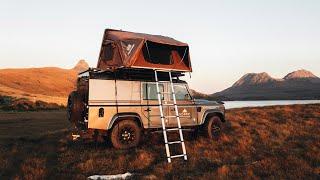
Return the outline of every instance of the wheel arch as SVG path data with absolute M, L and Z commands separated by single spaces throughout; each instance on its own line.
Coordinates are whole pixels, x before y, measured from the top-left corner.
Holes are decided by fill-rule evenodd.
M 223 112 L 216 110 L 208 110 L 204 113 L 201 124 L 203 125 L 204 124 L 212 117 L 214 116 L 218 116 L 220 118 L 221 122 L 225 122 L 225 117 Z
M 135 113 L 117 113 L 117 114 L 113 116 L 107 127 L 107 130 L 112 129 L 114 125 L 123 120 L 132 120 L 136 122 L 140 128 L 144 128 L 142 120 L 139 114 Z

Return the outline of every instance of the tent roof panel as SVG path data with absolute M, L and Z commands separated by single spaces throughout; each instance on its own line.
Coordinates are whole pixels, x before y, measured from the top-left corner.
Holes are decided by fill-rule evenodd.
M 105 33 L 120 40 L 131 39 L 142 39 L 146 40 L 163 44 L 165 44 L 177 46 L 188 46 L 188 44 L 186 43 L 181 42 L 169 37 L 160 35 L 155 35 L 140 33 L 131 32 L 118 30 L 111 29 L 107 29 L 106 28 Z

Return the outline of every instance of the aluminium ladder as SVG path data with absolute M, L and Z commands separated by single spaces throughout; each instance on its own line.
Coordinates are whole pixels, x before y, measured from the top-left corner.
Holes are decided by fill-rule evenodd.
M 161 92 L 159 87 L 159 83 L 157 70 L 154 70 L 155 76 L 157 94 L 159 106 L 160 116 L 161 121 L 162 125 L 164 139 L 166 152 L 168 162 L 171 163 L 171 159 L 173 158 L 184 157 L 184 160 L 187 160 L 187 155 L 181 126 L 179 113 L 178 110 L 174 88 L 171 72 L 172 71 L 161 71 L 164 72 L 168 72 L 170 80 L 171 92 Z M 170 153 L 170 149 L 169 145 L 173 145 L 171 144 L 181 144 L 183 154 L 175 155 L 171 155 Z M 178 131 L 180 139 L 181 140 L 168 142 L 167 132 L 169 131 Z M 176 128 L 166 128 L 165 121 L 165 119 L 169 119 L 170 118 L 176 118 L 177 123 L 178 127 Z M 166 106 L 174 106 L 175 114 L 174 116 L 165 116 L 163 112 L 163 107 Z M 162 97 L 165 93 L 166 94 L 172 95 L 173 99 L 173 104 L 163 104 L 162 101 Z

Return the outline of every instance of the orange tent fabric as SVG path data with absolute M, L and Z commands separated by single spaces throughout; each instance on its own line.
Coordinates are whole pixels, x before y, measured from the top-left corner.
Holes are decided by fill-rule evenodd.
M 189 48 L 188 44 L 181 42 L 169 37 L 158 35 L 154 35 L 130 32 L 110 29 L 106 29 L 104 35 L 99 57 L 97 68 L 104 70 L 120 68 L 128 68 L 161 69 L 177 71 L 188 72 L 192 71 L 189 52 Z

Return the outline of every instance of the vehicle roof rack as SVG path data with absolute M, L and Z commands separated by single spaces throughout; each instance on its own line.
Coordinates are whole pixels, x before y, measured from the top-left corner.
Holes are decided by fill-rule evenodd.
M 154 72 L 154 70 L 150 69 L 143 69 L 127 68 L 123 68 L 111 69 L 103 70 L 96 68 L 89 68 L 89 69 L 80 73 L 79 72 L 79 76 L 86 74 L 88 74 L 91 79 L 114 79 L 138 81 L 155 81 Z M 186 75 L 182 72 L 173 71 L 171 74 L 174 82 L 186 82 L 181 80 L 178 78 Z M 170 78 L 167 72 L 163 72 L 159 71 L 158 74 L 158 79 L 161 81 L 170 81 Z

